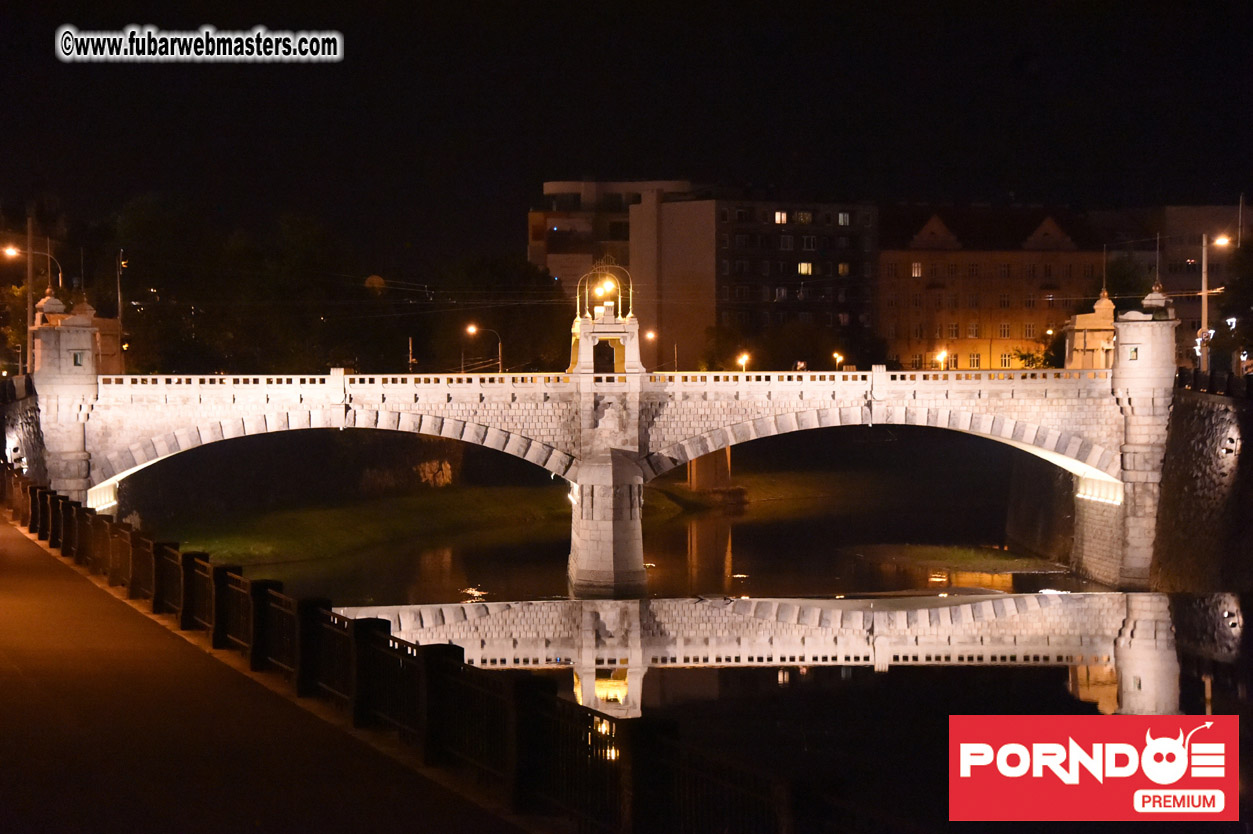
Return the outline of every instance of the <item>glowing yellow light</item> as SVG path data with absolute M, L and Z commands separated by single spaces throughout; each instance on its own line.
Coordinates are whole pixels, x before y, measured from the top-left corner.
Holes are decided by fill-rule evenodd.
M 613 292 L 616 288 L 616 283 L 611 279 L 606 279 L 601 286 L 601 287 L 605 293 L 609 293 Z
M 741 353 L 735 362 L 741 366 L 741 372 L 746 371 L 746 366 L 751 356 L 747 353 Z
M 832 356 L 836 363 L 837 367 L 844 362 L 844 356 L 838 352 L 833 352 Z
M 936 357 L 937 363 L 942 366 L 947 358 L 948 354 L 946 349 L 938 353 Z
M 468 334 L 472 335 L 476 334 L 478 329 L 476 325 L 471 324 L 467 326 L 466 331 Z
M 8 246 L 3 250 L 5 255 L 9 257 L 15 257 L 21 252 L 16 247 L 12 246 Z
M 1230 242 L 1230 238 L 1226 235 L 1218 235 L 1213 241 L 1213 245 L 1220 246 L 1227 246 Z
M 599 298 L 604 296 L 605 292 L 604 288 L 601 286 L 597 286 L 594 291 L 595 295 Z
M 656 339 L 656 333 L 650 330 L 645 333 L 645 338 L 650 341 Z
M 1046 335 L 1052 336 L 1054 333 L 1054 329 L 1050 328 L 1046 330 Z

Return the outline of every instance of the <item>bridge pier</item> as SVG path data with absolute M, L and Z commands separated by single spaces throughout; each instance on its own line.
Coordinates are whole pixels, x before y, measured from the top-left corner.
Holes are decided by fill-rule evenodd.
M 570 493 L 573 505 L 568 580 L 574 597 L 615 597 L 643 595 L 646 583 L 643 554 L 641 517 L 643 476 L 638 466 L 616 451 L 581 463 Z

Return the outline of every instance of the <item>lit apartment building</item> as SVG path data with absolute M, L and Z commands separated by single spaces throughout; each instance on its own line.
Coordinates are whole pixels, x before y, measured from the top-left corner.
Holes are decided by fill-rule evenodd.
M 832 347 L 849 353 L 848 344 L 863 340 L 871 325 L 870 286 L 875 268 L 878 225 L 875 205 L 793 199 L 760 199 L 731 191 L 681 195 L 651 191 L 630 208 L 630 261 L 635 290 L 634 311 L 645 332 L 655 332 L 655 338 L 644 343 L 643 362 L 648 368 L 695 369 L 707 354 L 709 329 L 716 325 L 746 346 L 763 341 L 770 331 L 790 327 L 812 335 L 791 354 L 773 361 L 786 367 L 803 360 L 811 370 L 831 368 Z
M 629 207 L 639 202 L 642 193 L 654 191 L 669 195 L 689 193 L 691 189 L 690 183 L 681 180 L 608 182 L 586 181 L 556 181 L 544 183 L 542 205 L 528 213 L 528 260 L 563 281 L 563 286 L 572 293 L 579 278 L 590 270 L 593 263 L 609 257 L 617 264 L 627 267 L 629 258 Z
M 1010 369 L 1023 367 L 1015 351 L 1038 351 L 1078 308 L 1089 313 L 1099 291 L 1103 257 L 1101 243 L 1085 219 L 1070 212 L 1036 207 L 952 207 L 900 206 L 881 208 L 881 246 L 875 304 L 877 333 L 886 341 L 888 358 L 906 368 Z

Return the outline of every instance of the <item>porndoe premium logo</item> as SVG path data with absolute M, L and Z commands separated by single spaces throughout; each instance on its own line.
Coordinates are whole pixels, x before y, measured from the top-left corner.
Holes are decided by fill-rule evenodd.
M 954 821 L 1101 821 L 1153 819 L 1231 821 L 1239 820 L 1239 737 L 1238 716 L 949 716 L 949 820 Z

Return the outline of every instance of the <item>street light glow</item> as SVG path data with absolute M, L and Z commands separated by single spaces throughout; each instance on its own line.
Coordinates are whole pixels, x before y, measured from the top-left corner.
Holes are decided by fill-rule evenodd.
M 466 331 L 468 334 L 473 335 L 477 333 L 477 326 L 473 324 L 467 325 Z
M 16 257 L 20 254 L 20 250 L 13 246 L 8 246 L 3 250 L 5 255 L 11 258 Z
M 1213 240 L 1212 245 L 1219 246 L 1227 246 L 1230 242 L 1230 238 L 1226 235 L 1219 235 Z
M 747 363 L 750 359 L 750 355 L 746 352 L 739 355 L 736 361 L 741 367 L 741 372 L 745 372 Z
M 650 330 L 645 333 L 646 340 L 653 341 L 656 337 L 655 331 Z

